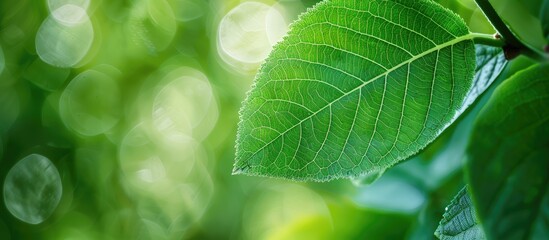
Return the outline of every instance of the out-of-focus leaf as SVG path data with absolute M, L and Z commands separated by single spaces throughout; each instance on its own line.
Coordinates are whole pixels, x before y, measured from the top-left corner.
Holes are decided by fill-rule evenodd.
M 427 194 L 421 187 L 414 184 L 414 176 L 402 176 L 404 174 L 395 168 L 388 171 L 388 173 L 371 185 L 357 187 L 357 192 L 352 198 L 354 203 L 363 208 L 379 210 L 403 214 L 415 214 L 427 200 Z
M 544 0 L 529 0 L 527 1 L 520 1 L 520 3 L 522 3 L 524 5 L 531 15 L 536 16 L 538 15 L 540 7 L 542 4 Z
M 548 173 L 549 165 L 549 91 L 549 64 L 534 66 L 518 73 L 513 76 L 496 89 L 492 98 L 484 108 L 475 125 L 468 151 L 469 160 L 466 167 L 473 201 L 476 205 L 477 212 L 486 234 L 489 239 L 538 239 L 546 237 L 549 227 L 549 177 Z
M 254 86 L 243 105 L 238 132 L 236 161 L 233 173 L 322 181 L 346 177 L 355 177 L 387 168 L 419 151 L 432 141 L 458 117 L 467 93 L 471 89 L 474 70 L 474 50 L 473 37 L 460 17 L 431 1 L 402 0 L 396 1 L 348 1 L 337 0 L 322 2 L 306 13 L 294 25 L 288 36 L 275 48 L 257 76 Z
M 447 207 L 442 219 L 435 233 L 436 236 L 440 239 L 466 240 L 467 239 L 485 239 L 484 233 L 476 218 L 474 206 L 465 186 L 451 202 L 449 206 Z
M 497 11 L 498 15 L 502 17 L 512 32 L 522 41 L 526 44 L 535 48 L 539 48 L 544 45 L 546 41 L 541 33 L 541 24 L 538 15 L 541 7 L 541 3 L 536 4 L 536 0 L 516 1 L 518 0 L 491 0 L 489 1 Z

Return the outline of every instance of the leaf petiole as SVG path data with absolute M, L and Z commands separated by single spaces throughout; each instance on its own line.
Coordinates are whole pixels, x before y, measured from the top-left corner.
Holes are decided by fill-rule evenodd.
M 502 47 L 505 45 L 505 41 L 504 43 L 503 39 L 495 37 L 494 35 L 479 33 L 470 33 L 471 37 L 472 35 L 472 39 L 475 43 L 476 44 L 481 44 L 496 47 Z

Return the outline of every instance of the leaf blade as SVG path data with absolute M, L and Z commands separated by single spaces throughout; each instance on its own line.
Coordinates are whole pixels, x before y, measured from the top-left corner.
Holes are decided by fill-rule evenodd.
M 469 159 L 466 165 L 466 170 L 472 196 L 486 235 L 490 238 L 534 239 L 545 235 L 548 228 L 549 210 L 549 176 L 547 176 L 549 149 L 549 122 L 547 106 L 549 102 L 549 64 L 535 66 L 517 73 L 497 88 L 492 98 L 484 108 L 475 125 L 471 143 L 468 147 L 468 153 Z
M 475 44 L 475 48 L 476 64 L 472 87 L 467 94 L 463 105 L 458 112 L 463 113 L 470 106 L 474 103 L 476 99 L 486 91 L 506 67 L 508 62 L 506 59 L 502 48 L 494 47 L 479 44 Z
M 486 239 L 483 231 L 476 217 L 476 212 L 466 187 L 464 187 L 454 198 L 446 209 L 443 218 L 440 222 L 438 227 L 435 232 L 435 235 L 440 239 L 452 239 L 456 240 L 461 239 Z
M 401 1 L 360 2 L 348 1 L 324 1 L 303 16 L 294 26 L 283 42 L 276 46 L 269 58 L 262 68 L 242 107 L 237 140 L 237 154 L 234 173 L 292 178 L 298 180 L 329 180 L 335 178 L 359 176 L 372 171 L 381 170 L 403 160 L 424 147 L 454 120 L 467 92 L 471 87 L 474 64 L 474 56 L 472 38 L 462 20 L 454 14 L 434 3 L 425 1 Z M 392 26 L 381 32 L 367 25 Z M 457 69 L 451 68 L 454 63 L 464 67 Z M 407 41 L 396 36 L 412 38 Z

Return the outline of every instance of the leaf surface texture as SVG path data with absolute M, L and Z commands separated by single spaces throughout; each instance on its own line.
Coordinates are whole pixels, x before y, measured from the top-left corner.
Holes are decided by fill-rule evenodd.
M 475 125 L 468 149 L 468 161 L 466 167 L 472 198 L 475 203 L 479 218 L 489 239 L 545 239 L 549 234 L 549 107 L 549 64 L 544 64 L 531 67 L 514 75 L 497 88 L 489 101 L 482 111 Z
M 373 1 L 334 0 L 321 2 L 302 16 L 292 27 L 287 37 L 276 46 L 256 77 L 254 84 L 242 107 L 238 132 L 234 173 L 290 178 L 297 180 L 312 180 L 321 181 L 345 177 L 355 177 L 374 171 L 380 171 L 416 153 L 437 137 L 459 114 L 467 93 L 472 87 L 472 80 L 475 67 L 475 51 L 472 37 L 462 19 L 434 2 L 413 0 Z
M 435 233 L 438 238 L 444 240 L 457 240 L 480 239 L 486 239 L 482 229 L 476 218 L 474 206 L 465 186 L 455 197 L 447 208 L 439 225 Z

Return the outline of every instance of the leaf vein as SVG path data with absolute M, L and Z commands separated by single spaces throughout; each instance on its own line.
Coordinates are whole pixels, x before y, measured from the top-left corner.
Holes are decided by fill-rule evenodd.
M 380 78 L 398 69 L 403 66 L 419 59 L 429 54 L 464 41 L 470 41 L 475 35 L 470 33 L 465 35 L 461 36 L 429 49 L 419 54 L 418 54 L 378 75 L 374 77 L 367 81 L 363 81 L 360 77 L 359 80 L 363 83 L 352 89 L 345 94 L 333 100 L 325 106 L 315 111 L 310 115 L 301 120 L 284 131 L 279 135 L 257 150 L 249 156 L 245 160 L 252 158 L 256 154 L 275 141 L 281 136 L 286 134 L 289 131 L 320 112 L 325 109 L 332 104 L 342 99 L 342 98 Z M 296 59 L 293 60 L 308 62 L 306 60 Z M 284 60 L 283 58 L 278 61 Z M 356 76 L 352 75 L 356 78 Z

